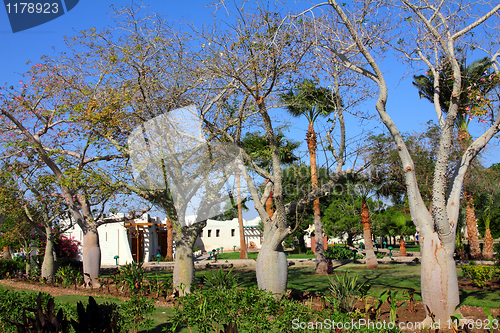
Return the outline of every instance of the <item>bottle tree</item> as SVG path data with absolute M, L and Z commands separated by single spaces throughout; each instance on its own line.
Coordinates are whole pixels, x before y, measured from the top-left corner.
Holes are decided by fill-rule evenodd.
M 483 116 L 488 107 L 488 101 L 485 97 L 500 83 L 497 79 L 492 79 L 492 60 L 488 57 L 484 57 L 473 62 L 467 66 L 465 58 L 459 62 L 462 80 L 463 91 L 458 100 L 458 111 L 455 123 L 458 133 L 458 138 L 460 145 L 460 149 L 463 154 L 472 142 L 472 137 L 468 130 L 469 124 L 473 117 Z M 442 112 L 447 115 L 453 88 L 453 71 L 449 62 L 443 57 L 441 69 L 436 74 L 439 85 L 435 87 L 435 75 L 429 70 L 426 75 L 415 75 L 413 85 L 417 87 L 420 97 L 423 97 L 433 103 L 437 96 Z M 463 199 L 466 205 L 466 220 L 467 230 L 471 259 L 478 260 L 481 256 L 481 251 L 479 245 L 478 234 L 478 230 L 474 205 L 473 180 L 471 176 L 471 171 L 469 170 L 464 179 L 464 184 Z

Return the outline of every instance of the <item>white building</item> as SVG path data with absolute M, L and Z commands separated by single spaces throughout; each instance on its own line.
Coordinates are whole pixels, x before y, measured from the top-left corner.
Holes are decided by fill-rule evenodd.
M 200 236 L 195 243 L 195 247 L 198 247 L 200 250 L 209 252 L 215 249 L 223 247 L 226 252 L 240 249 L 240 236 L 238 219 L 237 218 L 227 221 L 207 220 L 207 225 L 203 230 Z M 243 224 L 246 244 L 248 249 L 260 249 L 262 241 L 260 232 L 258 229 L 260 218 L 258 217 L 249 221 L 243 220 Z
M 167 245 L 167 238 L 172 236 L 167 234 L 166 219 L 162 220 L 158 217 L 152 217 L 145 213 L 141 218 L 126 222 L 119 222 L 104 224 L 98 227 L 99 240 L 101 251 L 101 265 L 115 265 L 116 261 L 120 266 L 134 261 L 150 262 L 155 261 L 156 254 L 166 255 Z M 240 238 L 238 220 L 234 219 L 229 221 L 222 221 L 208 220 L 207 225 L 193 245 L 203 252 L 223 247 L 225 252 L 240 248 Z M 257 228 L 261 218 L 256 218 L 250 221 L 243 221 L 247 248 L 260 249 L 261 241 L 260 233 Z M 67 231 L 68 236 L 72 237 L 83 244 L 83 231 L 76 225 Z M 122 218 L 125 214 L 118 214 Z M 82 252 L 80 248 L 80 257 Z

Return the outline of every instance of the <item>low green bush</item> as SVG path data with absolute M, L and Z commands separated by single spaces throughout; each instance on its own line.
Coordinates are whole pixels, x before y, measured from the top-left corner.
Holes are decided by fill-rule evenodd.
M 327 259 L 335 260 L 339 260 L 352 259 L 353 257 L 353 253 L 351 249 L 342 245 L 336 245 L 332 246 L 329 246 L 325 251 L 325 255 Z M 355 259 L 361 259 L 364 257 L 361 255 L 357 254 Z
M 58 313 L 61 308 L 64 318 L 69 323 L 62 332 L 74 332 L 77 327 L 80 332 L 112 332 L 107 328 L 112 327 L 114 332 L 136 332 L 140 329 L 148 329 L 152 328 L 152 314 L 154 310 L 154 301 L 142 297 L 138 298 L 133 298 L 122 305 L 117 305 L 116 303 L 108 302 L 97 304 L 93 298 L 89 296 L 89 301 L 83 305 L 80 301 L 76 306 L 67 303 L 59 302 L 55 302 L 52 296 L 46 293 L 21 292 L 4 289 L 0 289 L 0 322 L 3 327 L 3 332 L 17 332 L 16 326 L 10 322 L 21 323 L 26 322 L 23 317 L 23 309 L 28 318 L 34 318 L 34 313 L 31 309 L 40 309 L 44 312 L 48 313 L 47 306 L 51 300 L 56 305 L 50 312 L 54 314 Z M 40 297 L 40 306 L 37 305 L 37 297 Z M 70 328 L 69 321 L 72 323 Z
M 119 322 L 120 326 L 124 331 L 129 332 L 137 332 L 140 330 L 148 330 L 154 327 L 152 317 L 154 310 L 154 301 L 143 297 L 133 297 L 128 301 L 123 306 L 119 307 Z
M 23 309 L 28 308 L 36 308 L 38 294 L 34 293 L 13 291 L 5 289 L 0 289 L 0 320 L 5 327 L 6 331 L 11 332 L 16 331 L 16 326 L 7 321 L 19 322 L 23 322 L 22 313 L 23 315 Z M 41 299 L 42 305 L 44 308 L 52 297 L 46 293 L 41 293 Z
M 485 287 L 486 283 L 487 282 L 492 280 L 494 276 L 495 271 L 495 267 L 487 265 L 465 265 L 461 267 L 465 276 L 469 279 L 477 286 L 481 288 Z
M 0 279 L 3 279 L 12 276 L 16 273 L 17 273 L 21 270 L 23 271 L 25 270 L 25 266 L 24 262 L 18 260 L 8 259 L 0 259 Z
M 172 327 L 168 330 L 175 333 L 179 327 L 187 327 L 192 328 L 196 326 L 200 333 L 224 331 L 224 327 L 231 325 L 236 325 L 239 332 L 292 332 L 292 320 L 296 318 L 301 322 L 307 322 L 315 319 L 314 312 L 304 305 L 291 300 L 275 298 L 270 293 L 252 288 L 244 289 L 233 288 L 228 290 L 212 289 L 203 289 L 192 293 L 180 298 L 173 320 Z
M 186 327 L 191 331 L 196 327 L 199 333 L 214 332 L 282 332 L 286 333 L 299 332 L 322 332 L 326 330 L 335 331 L 334 323 L 349 323 L 358 321 L 348 314 L 326 310 L 322 311 L 314 310 L 302 303 L 283 297 L 277 297 L 265 291 L 252 288 L 243 289 L 234 288 L 227 290 L 201 289 L 180 298 L 175 311 L 171 326 L 163 328 L 168 332 L 178 332 L 181 328 Z M 401 332 L 397 329 L 375 329 L 359 326 L 355 332 Z
M 214 289 L 221 290 L 225 290 L 233 288 L 238 286 L 238 281 L 232 272 L 234 267 L 227 272 L 222 271 L 224 270 L 220 266 L 220 270 L 207 274 L 204 280 L 204 285 L 209 288 Z

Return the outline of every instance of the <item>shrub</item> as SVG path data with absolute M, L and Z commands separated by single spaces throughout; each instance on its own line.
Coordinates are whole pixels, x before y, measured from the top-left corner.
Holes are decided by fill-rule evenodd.
M 471 280 L 475 285 L 481 288 L 485 286 L 487 282 L 492 280 L 494 275 L 495 269 L 493 266 L 483 265 L 465 265 L 461 267 L 465 276 Z
M 348 270 L 342 275 L 336 275 L 333 279 L 329 277 L 330 285 L 331 297 L 326 297 L 327 300 L 337 309 L 341 312 L 348 313 L 352 312 L 356 310 L 356 306 L 358 295 L 365 294 L 364 288 L 366 284 L 358 282 L 358 275 L 348 276 Z
M 351 323 L 352 317 L 338 312 L 334 313 L 313 310 L 304 304 L 284 297 L 276 297 L 267 291 L 250 288 L 246 289 L 234 288 L 227 290 L 202 289 L 180 298 L 173 317 L 172 326 L 164 328 L 164 331 L 177 332 L 183 327 L 188 327 L 191 332 L 195 326 L 200 333 L 213 332 L 282 332 L 286 333 L 299 332 L 316 332 L 330 329 L 325 325 L 334 323 L 347 322 Z M 357 332 L 400 332 L 397 328 L 391 330 L 371 328 L 360 326 Z M 306 324 L 305 328 L 299 324 Z M 317 330 L 315 324 L 319 324 Z
M 0 289 L 0 320 L 5 326 L 6 331 L 12 332 L 17 330 L 14 324 L 8 323 L 8 321 L 22 323 L 23 321 L 23 309 L 30 308 L 34 309 L 37 308 L 37 300 L 38 294 L 34 293 L 13 291 L 4 289 Z M 54 299 L 48 293 L 39 293 L 41 294 L 40 298 L 42 307 L 46 307 L 50 299 Z
M 12 276 L 20 270 L 24 270 L 26 265 L 22 262 L 11 259 L 0 259 L 0 279 L 4 279 L 8 276 Z
M 66 287 L 68 287 L 72 285 L 77 285 L 83 283 L 83 276 L 80 270 L 73 269 L 71 266 L 65 266 L 63 267 L 59 267 L 58 272 L 57 270 L 56 276 L 57 280 Z
M 90 296 L 87 306 L 85 308 L 82 302 L 77 303 L 77 320 L 71 318 L 71 324 L 76 333 L 95 332 L 119 332 L 118 325 L 118 313 L 116 304 L 112 303 L 106 303 L 99 305 L 95 302 L 94 298 Z
M 306 255 L 313 255 L 314 253 L 315 252 L 311 250 L 307 250 L 306 253 Z
M 144 268 L 142 267 L 143 263 L 141 262 L 137 263 L 133 262 L 119 268 L 118 276 L 115 275 L 116 279 L 119 282 L 123 283 L 123 287 L 127 287 L 131 294 L 137 294 L 143 291 L 142 285 L 144 277 Z
M 325 255 L 327 259 L 335 260 L 339 260 L 352 259 L 353 257 L 353 252 L 349 248 L 344 246 L 335 245 L 328 247 L 325 251 Z M 357 253 L 356 258 L 357 259 L 361 259 L 364 257 L 358 254 Z
M 224 270 L 220 266 L 220 270 L 214 272 L 207 275 L 205 279 L 205 286 L 212 289 L 225 290 L 237 287 L 238 286 L 238 282 L 234 275 L 232 274 L 233 268 L 232 268 L 227 272 L 222 271 Z
M 139 329 L 148 330 L 152 328 L 153 324 L 152 315 L 154 311 L 154 301 L 143 297 L 132 297 L 125 305 L 120 308 L 120 321 L 121 327 L 127 331 L 138 332 Z
M 173 320 L 173 324 L 169 331 L 176 332 L 178 328 L 186 326 L 190 328 L 197 326 L 199 333 L 224 331 L 224 327 L 237 326 L 238 332 L 266 332 L 270 331 L 281 332 L 292 332 L 291 321 L 297 318 L 301 322 L 311 321 L 314 312 L 304 305 L 291 300 L 276 298 L 270 293 L 252 288 L 246 289 L 233 288 L 228 290 L 210 289 L 203 289 L 180 298 Z
M 40 292 L 37 298 L 37 305 L 35 309 L 28 309 L 24 308 L 23 311 L 22 322 L 9 322 L 16 326 L 19 332 L 69 332 L 69 328 L 68 321 L 64 319 L 63 310 L 59 309 L 56 315 L 54 299 L 52 298 L 49 299 L 45 308 L 42 305 L 42 293 Z M 33 316 L 26 315 L 26 310 L 33 312 Z
M 68 237 L 62 234 L 59 234 L 54 241 L 56 256 L 57 254 L 57 258 L 65 258 L 76 259 L 79 254 L 79 248 L 80 242 L 74 239 Z M 46 241 L 43 236 L 38 236 L 37 243 L 38 251 L 38 255 L 40 255 L 43 261 L 44 252 L 45 254 Z

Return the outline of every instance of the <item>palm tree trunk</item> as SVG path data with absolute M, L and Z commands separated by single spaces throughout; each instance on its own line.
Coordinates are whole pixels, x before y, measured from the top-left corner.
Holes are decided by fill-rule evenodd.
M 366 269 L 378 269 L 378 262 L 375 254 L 373 248 L 372 238 L 370 226 L 370 221 L 368 207 L 364 199 L 363 198 L 362 206 L 361 219 L 363 226 L 363 232 L 365 245 L 366 263 Z
M 167 218 L 166 225 L 167 223 L 167 248 L 166 259 L 170 261 L 174 260 L 173 259 L 173 230 L 172 223 L 170 219 L 171 218 Z
M 314 200 L 313 206 L 314 212 L 315 240 L 315 244 L 316 274 L 327 275 L 328 266 L 324 251 L 323 238 L 322 225 L 320 211 L 320 204 L 319 199 Z M 310 123 L 308 128 L 307 137 L 307 141 L 310 158 L 311 170 L 311 175 L 312 189 L 315 190 L 318 186 L 318 180 L 316 162 L 316 135 L 312 123 Z
M 477 223 L 475 213 L 473 196 L 465 191 L 464 190 L 464 195 L 466 203 L 466 220 L 467 226 L 468 240 L 470 251 L 471 259 L 476 260 L 481 258 L 481 253 L 479 245 Z
M 488 226 L 485 231 L 484 244 L 483 252 L 482 254 L 484 259 L 492 259 L 493 257 L 493 246 L 494 240 L 493 240 L 489 226 Z
M 236 174 L 237 194 L 237 199 L 238 217 L 238 221 L 240 232 L 240 259 L 248 259 L 248 257 L 246 247 L 244 228 L 243 224 L 242 211 L 241 197 L 240 180 L 240 174 L 238 173 Z
M 400 247 L 399 256 L 405 257 L 406 255 L 407 257 L 406 247 L 403 235 L 400 235 Z
M 464 192 L 463 196 L 466 204 L 466 219 L 468 239 L 469 248 L 471 259 L 476 260 L 481 258 L 481 253 L 479 245 L 477 223 L 475 216 L 474 199 L 472 194 L 467 191 L 467 189 L 471 181 L 470 172 L 467 172 L 463 184 L 464 188 Z M 458 134 L 462 152 L 463 153 L 465 152 L 469 144 L 471 136 L 468 132 L 466 127 L 460 127 Z

